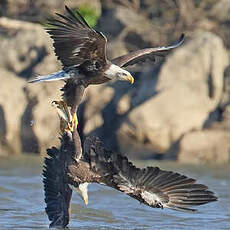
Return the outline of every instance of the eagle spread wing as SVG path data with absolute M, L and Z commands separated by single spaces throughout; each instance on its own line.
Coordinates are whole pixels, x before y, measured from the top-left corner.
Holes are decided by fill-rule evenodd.
M 69 186 L 74 180 L 78 181 L 76 185 L 72 184 L 74 186 L 87 182 L 94 182 L 109 186 L 125 193 L 130 196 L 147 205 L 156 208 L 169 208 L 182 211 L 196 211 L 190 207 L 208 203 L 217 200 L 217 197 L 204 185 L 196 183 L 196 180 L 174 172 L 162 170 L 157 167 L 149 167 L 141 169 L 136 167 L 124 156 L 114 153 L 105 149 L 103 144 L 98 137 L 88 137 L 84 143 L 84 147 L 83 158 L 78 163 L 75 159 L 77 154 L 74 142 L 67 135 L 63 135 L 61 139 L 61 145 L 60 150 L 54 147 L 46 151 L 50 158 L 45 158 L 43 174 L 43 179 L 45 194 L 46 212 L 51 222 L 50 227 L 66 227 L 70 219 L 70 204 L 72 195 L 72 191 Z M 79 170 L 70 171 L 68 167 L 75 163 L 74 167 Z M 86 171 L 86 175 L 82 176 L 83 171 Z M 83 169 L 80 162 L 84 163 Z
M 179 46 L 183 43 L 184 39 L 184 34 L 182 34 L 178 40 L 170 46 L 153 48 L 149 48 L 138 50 L 116 58 L 112 60 L 112 64 L 113 63 L 121 67 L 124 67 L 148 60 L 153 61 L 151 62 L 156 62 L 158 56 L 159 57 L 163 57 L 167 55 L 171 50 Z
M 72 195 L 72 191 L 69 187 L 66 179 L 67 175 L 65 165 L 67 163 L 66 156 L 67 156 L 66 152 L 62 151 L 62 147 L 60 150 L 54 147 L 46 151 L 49 157 L 45 158 L 43 173 L 43 179 L 45 195 L 46 209 L 45 209 L 49 219 L 51 222 L 49 227 L 65 227 L 69 224 L 70 218 L 70 204 Z
M 51 36 L 54 42 L 53 45 L 55 49 L 55 52 L 58 58 L 62 63 L 65 67 L 76 66 L 80 65 L 87 60 L 98 60 L 98 59 L 102 62 L 106 62 L 106 43 L 107 41 L 104 35 L 100 32 L 98 32 L 91 28 L 77 10 L 75 14 L 66 6 L 66 10 L 67 12 L 66 16 L 60 14 L 56 14 L 62 19 L 60 20 L 56 19 L 49 23 L 52 26 L 46 30 Z
M 89 161 L 93 170 L 102 175 L 102 178 L 94 182 L 98 182 L 115 188 L 121 191 L 147 205 L 157 208 L 169 208 L 184 211 L 194 211 L 196 210 L 189 207 L 204 204 L 217 200 L 217 199 L 212 192 L 208 190 L 207 186 L 201 184 L 197 184 L 196 180 L 174 172 L 162 170 L 157 167 L 137 168 L 124 156 L 106 150 L 100 140 L 95 137 L 86 138 L 85 145 L 85 154 Z

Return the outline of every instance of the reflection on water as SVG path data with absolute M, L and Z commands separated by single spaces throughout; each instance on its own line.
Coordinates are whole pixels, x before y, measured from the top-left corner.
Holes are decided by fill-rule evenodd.
M 89 205 L 85 206 L 77 194 L 74 194 L 72 204 L 72 217 L 70 229 L 173 229 L 230 229 L 230 166 L 190 166 L 180 165 L 176 163 L 164 163 L 146 161 L 144 162 L 135 162 L 139 167 L 152 166 L 159 166 L 165 169 L 177 171 L 198 179 L 200 182 L 209 186 L 211 190 L 215 192 L 219 198 L 219 201 L 203 206 L 199 206 L 199 212 L 195 213 L 188 213 L 165 210 L 152 209 L 125 195 L 112 189 L 94 184 L 89 186 Z M 0 159 L 0 229 L 47 229 L 49 223 L 46 215 L 44 211 L 45 206 L 44 201 L 41 175 L 42 165 L 42 161 L 39 157 L 29 156 L 25 156 L 15 159 Z

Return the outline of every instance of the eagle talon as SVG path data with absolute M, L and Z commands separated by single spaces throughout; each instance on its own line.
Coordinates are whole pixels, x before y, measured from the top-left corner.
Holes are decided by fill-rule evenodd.
M 78 122 L 77 117 L 75 112 L 73 115 L 72 115 L 68 106 L 65 101 L 53 101 L 52 103 L 53 107 L 55 105 L 57 109 L 58 114 L 60 119 L 60 129 L 62 133 L 67 132 L 72 132 L 77 128 Z

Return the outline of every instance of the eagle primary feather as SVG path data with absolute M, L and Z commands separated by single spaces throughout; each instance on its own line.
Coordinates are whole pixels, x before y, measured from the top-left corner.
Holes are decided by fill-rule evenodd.
M 78 66 L 82 64 L 87 60 L 92 60 L 94 59 L 99 61 L 106 65 L 107 62 L 105 48 L 107 41 L 105 37 L 102 33 L 98 32 L 90 27 L 77 10 L 75 15 L 68 7 L 66 7 L 67 15 L 65 16 L 60 14 L 56 14 L 63 20 L 58 20 L 56 19 L 49 23 L 52 26 L 46 30 L 51 36 L 54 42 L 53 45 L 55 49 L 55 52 L 58 58 L 62 63 L 64 67 Z
M 124 67 L 142 62 L 149 60 L 153 62 L 151 63 L 155 63 L 157 59 L 157 57 L 163 57 L 167 55 L 172 49 L 176 48 L 182 44 L 184 40 L 184 34 L 182 34 L 178 40 L 179 41 L 177 41 L 171 45 L 164 47 L 151 48 L 147 48 L 132 52 L 116 58 L 112 60 L 112 64 L 113 63 L 121 67 Z

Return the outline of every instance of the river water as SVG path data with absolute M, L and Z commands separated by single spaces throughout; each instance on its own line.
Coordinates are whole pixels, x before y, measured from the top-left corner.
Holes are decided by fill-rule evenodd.
M 210 189 L 215 192 L 219 199 L 217 202 L 198 207 L 199 211 L 196 213 L 187 213 L 168 210 L 163 210 L 155 209 L 139 204 L 139 202 L 121 193 L 106 187 L 93 184 L 89 186 L 89 203 L 86 207 L 76 193 L 73 195 L 72 206 L 72 218 L 70 224 L 70 229 L 141 229 L 184 229 L 188 230 L 193 229 L 230 229 L 230 165 L 214 166 L 195 166 L 183 165 L 172 162 L 143 161 L 134 163 L 140 167 L 151 166 L 159 166 L 164 169 L 177 171 L 198 179 L 199 182 L 208 185 Z M 45 206 L 44 200 L 41 174 L 42 166 L 42 158 L 34 156 L 22 156 L 11 159 L 7 158 L 0 158 L 0 230 L 11 229 L 48 229 L 49 222 L 44 210 Z

